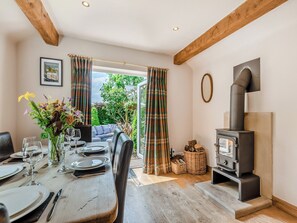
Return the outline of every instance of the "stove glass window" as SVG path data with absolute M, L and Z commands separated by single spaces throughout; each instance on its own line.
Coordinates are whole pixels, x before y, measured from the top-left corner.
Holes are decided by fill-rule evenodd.
M 219 138 L 219 154 L 233 158 L 234 142 L 235 141 L 225 138 Z

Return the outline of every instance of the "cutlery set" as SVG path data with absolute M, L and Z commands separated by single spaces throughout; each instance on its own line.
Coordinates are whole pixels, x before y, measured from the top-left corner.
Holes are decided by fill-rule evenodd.
M 60 189 L 56 195 L 53 201 L 53 205 L 51 209 L 50 210 L 50 211 L 47 216 L 47 222 L 51 220 L 52 217 L 56 207 L 58 201 L 61 196 L 62 192 L 62 189 Z

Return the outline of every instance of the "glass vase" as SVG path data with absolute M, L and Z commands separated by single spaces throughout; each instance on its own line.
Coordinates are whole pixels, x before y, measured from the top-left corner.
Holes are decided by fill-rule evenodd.
M 58 144 L 56 143 L 61 143 L 61 140 L 59 140 L 59 137 L 64 137 L 60 135 L 57 136 L 49 137 L 48 140 L 48 165 L 51 166 L 58 166 L 60 164 L 61 160 L 61 155 L 58 149 Z

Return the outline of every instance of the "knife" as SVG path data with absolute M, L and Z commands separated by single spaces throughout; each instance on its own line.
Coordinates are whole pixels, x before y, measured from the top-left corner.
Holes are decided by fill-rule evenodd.
M 60 197 L 62 193 L 62 189 L 60 189 L 56 195 L 53 201 L 53 205 L 48 215 L 47 216 L 47 222 L 51 220 L 53 214 L 56 206 L 57 204 L 57 202 Z

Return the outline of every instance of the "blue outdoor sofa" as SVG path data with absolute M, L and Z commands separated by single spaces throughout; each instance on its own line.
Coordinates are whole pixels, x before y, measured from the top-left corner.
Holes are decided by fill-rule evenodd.
M 118 125 L 114 124 L 108 124 L 106 125 L 92 126 L 92 140 L 93 142 L 104 141 L 113 137 L 113 132 L 115 128 Z

